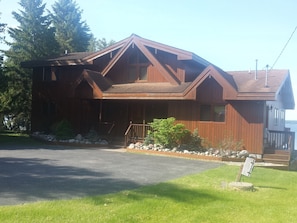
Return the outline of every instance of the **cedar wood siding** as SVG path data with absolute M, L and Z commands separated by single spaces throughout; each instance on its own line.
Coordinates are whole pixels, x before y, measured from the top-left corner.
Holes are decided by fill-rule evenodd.
M 87 104 L 83 105 L 79 98 L 89 98 L 93 97 L 91 87 L 83 80 L 76 88 L 72 87 L 76 80 L 81 74 L 83 68 L 75 67 L 59 67 L 56 71 L 57 81 L 43 81 L 43 67 L 33 69 L 32 101 L 32 109 L 31 113 L 32 125 L 32 131 L 50 131 L 53 123 L 54 123 L 66 118 L 72 122 L 75 128 L 79 130 L 82 129 L 81 122 L 85 117 L 82 117 L 84 111 L 88 111 L 88 118 L 83 122 L 87 122 L 98 115 L 90 115 L 92 112 Z M 61 72 L 64 75 L 60 75 Z
M 177 122 L 183 123 L 186 127 L 192 131 L 197 128 L 199 135 L 206 139 L 207 142 L 212 142 L 212 146 L 217 146 L 223 139 L 232 138 L 237 141 L 242 141 L 246 150 L 252 153 L 262 154 L 263 136 L 264 107 L 265 109 L 264 102 L 246 101 L 225 101 L 222 99 L 223 89 L 213 78 L 208 78 L 196 89 L 197 101 L 175 101 L 169 102 L 169 116 L 175 117 Z M 226 105 L 225 122 L 199 121 L 200 117 L 200 105 L 204 104 Z
M 206 140 L 206 142 L 212 142 L 212 146 L 216 147 L 223 139 L 232 138 L 237 141 L 242 141 L 245 148 L 251 153 L 262 154 L 263 136 L 263 125 L 261 119 L 263 122 L 263 115 L 264 109 L 263 102 L 241 101 L 243 102 L 232 102 L 226 105 L 226 113 L 225 122 L 215 122 L 199 121 L 200 103 L 191 101 L 169 101 L 169 117 L 175 117 L 177 123 L 182 123 L 190 130 L 198 129 L 198 134 Z
M 177 77 L 178 81 L 184 82 L 185 78 L 185 70 L 182 63 L 178 59 L 177 61 L 177 56 L 163 51 L 158 51 L 155 53 L 151 52 L 154 56 L 154 57 L 158 59 L 159 63 L 173 76 Z M 131 46 L 117 62 L 108 73 L 106 77 L 110 78 L 115 84 L 125 83 L 129 82 L 128 78 L 129 66 L 126 65 L 129 64 L 129 57 L 133 51 Z M 156 67 L 155 67 L 149 62 L 147 71 L 148 75 L 148 79 L 144 82 L 158 83 L 163 82 L 168 82 Z

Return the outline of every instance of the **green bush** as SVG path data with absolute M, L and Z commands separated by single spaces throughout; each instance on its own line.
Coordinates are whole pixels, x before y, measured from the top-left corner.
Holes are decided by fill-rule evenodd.
M 193 132 L 184 143 L 187 149 L 193 151 L 205 151 L 205 150 L 202 145 L 202 140 L 203 140 L 198 134 L 198 129 L 195 129 Z
M 86 138 L 92 142 L 95 142 L 99 140 L 100 138 L 96 130 L 94 129 L 90 129 L 90 130 L 85 137 Z
M 69 121 L 65 120 L 63 120 L 53 125 L 53 131 L 57 139 L 69 139 L 75 136 L 74 135 L 73 129 Z
M 145 141 L 147 142 L 151 142 L 153 138 L 154 142 L 154 143 L 159 144 L 163 146 L 171 148 L 178 145 L 182 144 L 184 139 L 188 137 L 190 133 L 190 131 L 186 129 L 184 125 L 180 123 L 176 124 L 173 122 L 175 122 L 175 118 L 173 117 L 169 117 L 171 118 L 163 119 L 154 119 L 152 123 L 150 123 L 150 127 L 151 126 L 153 130 L 149 132 L 149 133 Z

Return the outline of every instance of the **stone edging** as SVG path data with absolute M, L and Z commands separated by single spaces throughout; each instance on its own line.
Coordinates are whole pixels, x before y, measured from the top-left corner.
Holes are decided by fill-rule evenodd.
M 222 157 L 212 156 L 193 154 L 189 154 L 172 152 L 158 151 L 150 150 L 146 150 L 134 149 L 126 148 L 127 153 L 128 152 L 135 153 L 140 153 L 156 155 L 160 155 L 176 157 L 185 158 L 202 160 L 211 161 L 215 161 L 234 162 L 243 162 L 246 160 L 243 158 L 234 158 Z M 263 160 L 258 160 L 256 161 L 260 162 Z

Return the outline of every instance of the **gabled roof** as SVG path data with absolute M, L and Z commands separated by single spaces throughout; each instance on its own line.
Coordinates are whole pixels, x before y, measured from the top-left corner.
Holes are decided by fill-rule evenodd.
M 186 97 L 191 98 L 195 98 L 196 100 L 196 89 L 208 78 L 214 78 L 223 88 L 223 99 L 226 100 L 231 99 L 236 97 L 237 93 L 236 85 L 234 81 L 230 75 L 222 70 L 217 68 L 212 65 L 210 65 L 200 74 L 197 77 L 186 90 L 185 93 L 184 91 Z
M 89 57 L 89 56 L 93 54 L 92 52 L 75 52 L 73 53 L 69 53 L 56 57 L 47 58 L 38 60 L 26 61 L 22 62 L 21 65 L 22 67 L 27 68 L 41 67 L 50 66 L 66 66 L 79 65 L 83 65 L 92 64 L 85 60 Z
M 192 60 L 197 62 L 206 66 L 210 65 L 210 63 L 202 58 L 188 51 L 182 50 L 169 46 L 149 40 L 140 37 L 134 34 L 133 33 L 130 37 L 118 43 L 118 44 L 122 46 L 118 53 L 115 55 L 102 72 L 104 77 L 110 70 L 118 61 L 121 57 L 131 45 L 134 47 L 136 46 L 160 72 L 169 83 L 177 85 L 181 83 L 174 74 L 173 74 L 160 63 L 156 58 L 148 49 L 148 47 L 154 48 L 156 52 L 159 50 L 176 55 L 178 60 Z M 96 59 L 100 56 L 102 56 L 114 49 L 114 46 L 110 46 L 109 48 L 105 49 L 106 53 L 103 54 L 99 52 L 97 55 L 93 55 L 91 59 Z
M 193 60 L 197 62 L 206 66 L 210 65 L 210 63 L 204 59 L 191 52 L 184 50 L 179 49 L 174 47 L 159 43 L 137 36 L 139 35 L 132 34 L 131 36 L 116 43 L 102 50 L 95 52 L 79 52 L 69 53 L 56 57 L 46 58 L 42 59 L 22 62 L 22 66 L 28 68 L 43 66 L 80 65 L 86 64 L 84 65 L 92 64 L 94 60 L 112 52 L 119 49 L 123 53 L 127 47 L 133 44 L 140 44 L 143 46 L 150 47 L 167 52 L 173 54 L 177 55 L 177 60 Z M 119 56 L 115 56 L 115 58 L 119 58 L 122 54 L 117 55 Z M 114 58 L 113 61 L 117 61 Z
M 103 94 L 104 91 L 108 89 L 112 86 L 112 83 L 110 82 L 99 73 L 94 71 L 88 70 L 86 70 L 86 69 L 82 71 L 82 73 L 77 79 L 74 83 L 72 87 L 75 88 L 84 80 L 86 81 L 93 90 L 93 97 L 96 98 L 102 98 Z
M 112 98 L 163 99 L 192 100 L 196 100 L 196 89 L 208 78 L 213 78 L 223 89 L 223 100 L 265 100 L 269 101 L 277 100 L 281 93 L 287 96 L 282 98 L 286 108 L 294 108 L 294 99 L 290 75 L 288 70 L 270 70 L 267 74 L 267 87 L 266 84 L 266 71 L 261 70 L 257 71 L 257 77 L 255 80 L 255 71 L 234 71 L 226 72 L 193 53 L 146 39 L 140 37 L 132 33 L 131 36 L 108 47 L 97 52 L 70 53 L 54 58 L 23 62 L 21 66 L 30 68 L 44 66 L 63 66 L 86 65 L 89 67 L 98 59 L 103 58 L 109 58 L 102 67 L 98 71 L 84 70 L 82 74 L 76 81 L 76 87 L 84 79 L 95 91 L 96 97 L 105 99 Z M 164 83 L 137 83 L 113 84 L 108 80 L 107 75 L 109 72 L 127 51 L 131 47 L 137 47 L 164 78 L 168 82 Z M 199 64 L 204 70 L 199 72 L 194 80 L 189 82 L 184 83 L 179 80 L 172 70 L 167 68 L 160 62 L 156 56 L 159 50 L 176 56 L 176 60 L 181 61 L 190 61 Z

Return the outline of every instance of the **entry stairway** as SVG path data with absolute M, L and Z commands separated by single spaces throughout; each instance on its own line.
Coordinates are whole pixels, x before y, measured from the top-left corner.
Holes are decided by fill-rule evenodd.
M 265 150 L 263 156 L 263 161 L 266 163 L 270 163 L 283 165 L 284 167 L 284 169 L 289 169 L 290 163 L 290 151 L 286 150 L 267 149 L 266 149 Z

